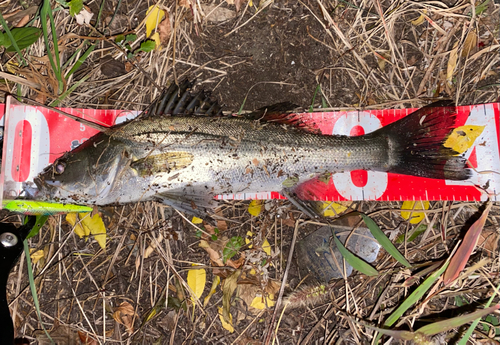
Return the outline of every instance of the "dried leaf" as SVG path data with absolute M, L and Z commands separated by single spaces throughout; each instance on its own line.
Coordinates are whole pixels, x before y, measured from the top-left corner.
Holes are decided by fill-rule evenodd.
M 457 41 L 454 45 L 452 50 L 451 50 L 448 62 L 447 69 L 447 73 L 446 78 L 448 85 L 452 86 L 452 81 L 454 72 L 457 64 L 458 58 L 458 43 Z
M 170 17 L 167 12 L 165 18 L 158 26 L 158 31 L 160 40 L 163 45 L 167 45 L 170 39 L 172 31 L 172 25 L 170 19 Z
M 159 5 L 152 5 L 154 6 L 150 6 L 146 13 L 146 23 L 145 21 L 146 29 L 146 37 L 149 37 L 153 31 L 157 28 L 158 24 L 165 18 L 165 11 L 161 10 L 158 6 Z
M 486 229 L 481 232 L 478 242 L 478 246 L 483 248 L 491 258 L 493 256 L 497 253 L 498 241 L 499 234 L 495 231 L 497 230 L 487 229 Z
M 465 58 L 466 57 L 470 56 L 471 52 L 476 48 L 477 42 L 477 38 L 478 40 L 477 33 L 474 31 L 470 31 L 472 32 L 469 32 L 464 42 L 463 48 L 461 54 L 461 56 Z
M 241 272 L 240 270 L 236 270 L 228 277 L 224 280 L 223 293 L 223 299 L 222 318 L 228 323 L 232 324 L 232 317 L 230 313 L 231 298 L 234 292 L 237 287 L 237 282 Z
M 413 212 L 401 212 L 401 216 L 405 219 L 408 220 L 411 216 L 412 218 L 408 221 L 412 224 L 416 224 L 422 221 L 425 217 L 425 213 L 423 212 L 415 212 L 415 210 L 425 210 L 429 209 L 429 201 L 404 201 L 402 206 L 401 209 L 404 210 L 413 210 Z
M 76 20 L 78 25 L 81 25 L 90 24 L 92 18 L 94 14 L 88 11 L 87 8 L 84 7 L 79 13 L 74 16 L 75 20 Z
M 98 344 L 96 340 L 88 335 L 88 334 L 81 331 L 78 331 L 78 335 L 80 339 L 81 345 L 96 345 Z
M 154 251 L 156 249 L 157 243 L 161 243 L 162 240 L 163 242 L 163 237 L 162 233 L 160 233 L 157 239 L 150 244 L 146 249 L 144 253 L 144 258 L 147 259 Z
M 219 307 L 218 306 L 218 311 L 219 317 L 221 321 L 223 327 L 231 333 L 235 332 L 234 331 L 234 328 L 232 324 L 232 316 L 229 312 L 228 323 L 226 320 L 224 316 L 223 315 L 223 308 Z
M 118 308 L 117 307 L 114 313 L 113 312 L 113 317 L 115 321 L 125 326 L 128 334 L 130 335 L 133 333 L 134 329 L 133 325 L 134 315 L 136 315 L 134 308 L 129 302 L 122 302 Z
M 446 286 L 450 285 L 459 275 L 467 263 L 469 258 L 476 246 L 481 233 L 490 210 L 492 206 L 492 202 L 489 202 L 481 217 L 469 228 L 460 246 L 451 259 L 448 267 L 445 273 L 444 272 L 443 282 Z
M 411 24 L 415 26 L 418 26 L 425 22 L 425 14 L 427 14 L 427 10 L 424 9 L 420 15 L 417 19 L 411 21 Z
M 220 257 L 220 256 L 219 252 L 211 247 L 207 241 L 203 240 L 201 240 L 199 246 L 204 249 L 206 250 L 209 255 L 211 260 L 212 261 L 219 266 L 224 266 L 224 264 Z
M 227 21 L 236 17 L 236 13 L 234 10 L 227 8 L 214 4 L 206 4 L 202 3 L 201 6 L 202 10 L 206 15 L 205 19 L 209 22 L 218 23 Z
M 206 273 L 205 269 L 191 269 L 188 273 L 187 278 L 187 282 L 189 287 L 190 287 L 197 299 L 199 299 L 203 293 L 205 287 L 206 281 Z M 199 266 L 196 264 L 192 264 L 192 266 Z
M 252 200 L 249 205 L 248 210 L 249 213 L 254 216 L 258 216 L 261 212 L 262 206 L 262 201 L 260 200 Z
M 472 147 L 475 141 L 482 133 L 485 127 L 485 126 L 470 125 L 466 125 L 455 128 L 443 145 L 444 146 L 450 148 L 460 154 L 465 152 Z

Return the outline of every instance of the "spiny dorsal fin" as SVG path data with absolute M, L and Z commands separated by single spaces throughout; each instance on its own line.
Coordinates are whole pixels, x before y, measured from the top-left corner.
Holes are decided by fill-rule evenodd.
M 155 101 L 153 101 L 144 112 L 140 114 L 138 118 L 144 118 L 154 116 L 170 115 L 174 116 L 185 115 L 208 116 L 218 116 L 222 114 L 222 108 L 217 101 L 212 99 L 209 92 L 202 90 L 197 92 L 193 92 L 194 80 L 192 82 L 187 79 L 185 79 L 177 85 L 174 81 Z

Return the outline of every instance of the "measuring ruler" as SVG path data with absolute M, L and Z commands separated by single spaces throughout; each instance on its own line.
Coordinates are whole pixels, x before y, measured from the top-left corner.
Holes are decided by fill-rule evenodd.
M 334 174 L 327 185 L 323 184 L 324 193 L 320 199 L 331 201 L 362 200 L 396 201 L 405 200 L 444 200 L 463 201 L 498 200 L 500 191 L 500 102 L 468 106 L 458 106 L 456 126 L 471 125 L 485 126 L 484 130 L 475 141 L 473 146 L 464 154 L 474 169 L 472 177 L 466 181 L 439 180 L 381 172 L 359 170 Z M 3 189 L 0 193 L 1 197 L 8 199 L 16 198 L 23 189 L 23 183 L 30 182 L 48 165 L 66 152 L 73 149 L 95 134 L 97 130 L 85 126 L 46 108 L 19 104 L 11 97 L 6 105 L 0 104 L 0 121 L 4 127 L 4 144 L 0 184 Z M 317 112 L 300 114 L 302 121 L 313 125 L 324 134 L 360 135 L 368 133 L 408 115 L 416 109 L 393 109 L 387 110 L 344 111 L 334 112 Z M 134 111 L 61 108 L 61 110 L 88 120 L 109 126 L 120 123 L 137 116 L 140 112 Z M 271 191 L 263 193 L 243 193 L 217 196 L 218 200 L 235 199 L 264 199 L 285 198 L 277 192 Z M 8 117 L 4 115 L 8 107 Z

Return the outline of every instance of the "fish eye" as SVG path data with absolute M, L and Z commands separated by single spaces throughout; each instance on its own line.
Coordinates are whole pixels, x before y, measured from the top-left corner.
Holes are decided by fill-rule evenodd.
M 56 163 L 54 167 L 54 173 L 58 175 L 62 174 L 64 172 L 66 165 L 66 163 L 60 161 Z

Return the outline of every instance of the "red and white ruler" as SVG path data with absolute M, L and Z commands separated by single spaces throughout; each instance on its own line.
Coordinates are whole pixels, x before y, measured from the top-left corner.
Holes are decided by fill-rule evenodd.
M 466 181 L 438 180 L 380 172 L 364 171 L 360 170 L 334 174 L 324 194 L 324 200 L 338 201 L 349 200 L 433 200 L 477 201 L 489 199 L 499 200 L 500 186 L 500 103 L 492 103 L 478 105 L 457 107 L 457 126 L 468 125 L 478 125 L 486 127 L 465 155 L 474 169 L 472 178 Z M 41 107 L 20 105 L 11 99 L 6 105 L 0 104 L 0 125 L 4 124 L 4 144 L 0 185 L 0 197 L 12 199 L 21 192 L 23 182 L 31 181 L 45 167 L 65 152 L 74 148 L 98 132 L 94 129 L 89 128 L 62 115 Z M 398 109 L 392 110 L 351 111 L 303 113 L 304 121 L 309 120 L 317 126 L 323 134 L 359 135 L 373 131 L 407 115 L 417 109 Z M 65 112 L 105 125 L 111 125 L 125 121 L 138 115 L 138 111 L 106 110 L 61 108 Z M 220 195 L 217 199 L 262 199 L 283 198 L 275 190 L 263 193 L 244 193 L 233 195 Z M 8 117 L 4 115 L 8 106 Z

